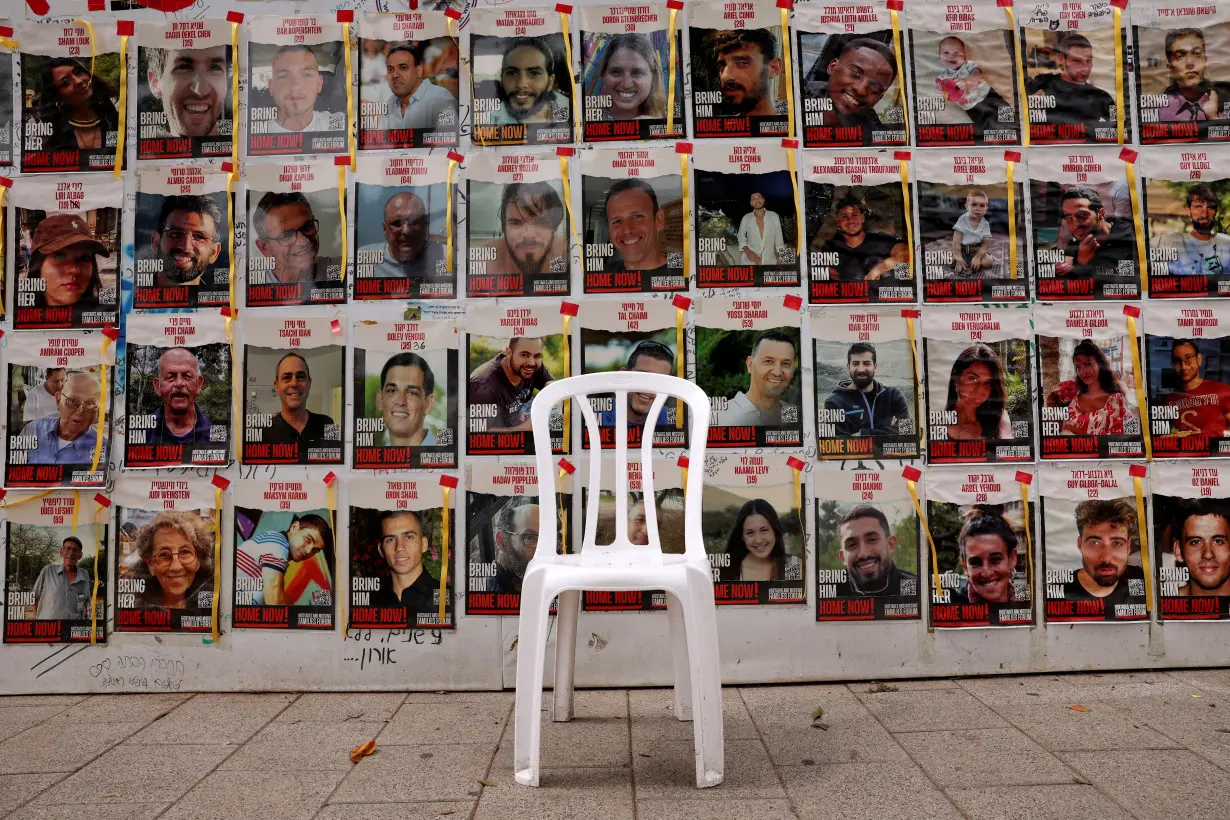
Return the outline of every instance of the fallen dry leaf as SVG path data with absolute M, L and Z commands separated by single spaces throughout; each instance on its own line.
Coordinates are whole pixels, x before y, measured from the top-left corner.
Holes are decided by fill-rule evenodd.
M 440 816 L 450 815 L 454 813 L 454 810 L 442 810 L 438 812 L 439 817 Z
M 352 763 L 358 763 L 362 758 L 373 754 L 376 748 L 376 741 L 373 739 L 351 750 L 349 756 Z
M 1094 710 L 1090 707 L 1079 705 L 1073 705 L 1068 707 L 1070 710 L 1080 712 L 1091 712 Z
M 1225 733 L 1230 734 L 1230 728 L 1220 728 L 1215 730 L 1216 732 L 1221 733 Z
M 494 787 L 497 785 L 497 781 L 493 780 L 481 780 L 481 779 L 477 781 L 483 786 L 486 787 Z

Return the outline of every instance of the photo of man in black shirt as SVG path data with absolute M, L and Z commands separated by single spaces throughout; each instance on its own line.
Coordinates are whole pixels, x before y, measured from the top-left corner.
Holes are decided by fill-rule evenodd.
M 1063 588 L 1064 600 L 1076 600 L 1098 598 L 1104 599 L 1109 610 L 1113 604 L 1126 602 L 1133 593 L 1129 592 L 1129 580 L 1138 580 L 1143 584 L 1144 575 L 1140 566 L 1131 566 L 1128 562 L 1134 548 L 1132 535 L 1137 531 L 1137 516 L 1133 502 L 1125 497 L 1109 500 L 1093 500 L 1082 502 L 1076 506 L 1075 515 L 1078 536 L 1077 545 L 1081 555 L 1082 567 Z
M 381 579 L 380 591 L 372 595 L 371 605 L 382 607 L 405 607 L 409 613 L 433 613 L 439 606 L 435 598 L 440 586 L 423 565 L 423 554 L 429 550 L 428 540 L 424 534 L 420 513 L 408 510 L 383 511 L 380 515 L 381 539 L 379 550 L 391 574 L 391 579 Z
M 894 536 L 884 513 L 874 506 L 862 504 L 848 511 L 838 520 L 838 558 L 846 567 L 846 582 L 837 585 L 836 593 L 838 597 L 861 596 L 902 596 L 902 581 L 907 581 L 908 594 L 918 594 L 917 576 L 899 568 L 894 563 L 893 556 L 898 546 L 898 538 Z
M 1082 278 L 1119 275 L 1119 262 L 1135 260 L 1137 252 L 1132 218 L 1108 217 L 1101 198 L 1095 189 L 1086 185 L 1074 185 L 1063 192 L 1061 198 L 1062 222 L 1070 231 L 1073 238 L 1064 248 L 1064 260 L 1055 265 L 1055 275 Z
M 1046 103 L 1041 109 L 1031 108 L 1031 124 L 1076 124 L 1115 121 L 1115 96 L 1087 82 L 1094 65 L 1094 48 L 1088 38 L 1078 32 L 1069 32 L 1059 37 L 1055 47 L 1055 59 L 1061 71 L 1038 74 L 1027 81 L 1026 92 L 1029 96 L 1044 99 Z M 1045 120 L 1038 116 L 1044 112 Z
M 305 447 L 322 444 L 325 439 L 326 427 L 334 426 L 334 420 L 326 415 L 312 412 L 307 408 L 312 382 L 309 366 L 304 358 L 297 353 L 289 352 L 280 357 L 276 367 L 273 387 L 281 406 L 280 412 L 274 416 L 271 426 L 265 431 L 263 442 L 275 444 L 298 443 Z
M 870 212 L 865 203 L 848 194 L 833 204 L 831 216 L 837 231 L 832 238 L 821 241 L 818 234 L 812 241 L 812 250 L 838 254 L 838 265 L 827 265 L 830 281 L 859 281 L 891 278 L 897 264 L 909 265 L 909 248 L 904 238 L 880 232 L 867 232 L 865 226 Z

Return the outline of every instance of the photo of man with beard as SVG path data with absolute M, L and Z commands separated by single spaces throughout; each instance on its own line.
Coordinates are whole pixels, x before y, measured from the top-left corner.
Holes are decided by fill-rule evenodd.
M 560 195 L 549 182 L 513 182 L 504 186 L 499 205 L 499 222 L 502 236 L 487 240 L 483 246 L 495 252 L 481 255 L 484 261 L 471 261 L 472 273 L 489 276 L 521 275 L 529 278 L 545 274 L 566 275 L 568 259 L 565 222 L 566 210 Z
M 1137 515 L 1134 501 L 1128 497 L 1103 500 L 1090 500 L 1076 504 L 1074 514 L 1081 567 L 1062 588 L 1063 600 L 1103 600 L 1105 609 L 1105 618 L 1116 619 L 1116 604 L 1127 604 L 1131 598 L 1144 598 L 1144 575 L 1141 566 L 1128 563 L 1133 553 L 1139 554 L 1139 545 L 1135 539 L 1137 532 Z
M 850 379 L 838 383 L 824 402 L 824 410 L 842 411 L 843 420 L 835 423 L 835 435 L 860 437 L 869 436 L 894 435 L 903 430 L 913 430 L 910 420 L 910 403 L 898 388 L 881 385 L 875 378 L 878 367 L 876 347 L 868 342 L 858 342 L 851 345 L 847 353 L 846 369 Z
M 1220 276 L 1230 273 L 1230 235 L 1221 231 L 1218 218 L 1220 200 L 1208 184 L 1198 183 L 1188 187 L 1184 196 L 1185 207 L 1191 226 L 1190 230 L 1167 233 L 1157 237 L 1155 247 L 1162 251 L 1161 257 L 1166 260 L 1166 274 L 1172 276 Z
M 838 558 L 845 566 L 848 575 L 845 583 L 836 585 L 836 597 L 877 596 L 898 596 L 918 593 L 918 576 L 896 566 L 893 557 L 898 547 L 898 539 L 892 532 L 885 514 L 875 506 L 864 504 L 854 507 L 839 518 L 838 525 Z M 902 593 L 903 581 L 910 592 Z
M 225 222 L 220 207 L 212 195 L 176 195 L 166 197 L 163 201 L 154 230 L 150 237 L 150 247 L 153 258 L 157 261 L 154 283 L 157 288 L 208 285 L 213 281 L 204 279 L 222 254 Z
M 471 408 L 483 406 L 485 416 L 494 408 L 494 414 L 487 419 L 486 432 L 530 431 L 532 427 L 529 412 L 532 397 L 554 379 L 543 362 L 543 347 L 541 339 L 525 337 L 512 337 L 503 351 L 474 369 L 469 376 L 467 399 Z
M 571 130 L 571 77 L 560 69 L 560 56 L 563 52 L 562 35 L 556 34 L 544 36 L 505 38 L 476 35 L 471 39 L 476 67 L 475 86 L 477 129 L 473 142 L 482 146 L 489 141 L 498 144 L 553 142 L 567 141 Z M 494 61 L 499 56 L 498 74 L 489 78 L 477 67 L 482 61 Z M 543 131 L 550 132 L 551 139 L 543 140 Z M 499 107 L 490 110 L 496 101 Z
M 779 88 L 783 65 L 776 29 L 759 28 L 716 31 L 692 27 L 692 48 L 698 59 L 693 62 L 693 87 L 696 102 L 696 128 L 698 137 L 715 136 L 726 137 L 783 134 L 787 131 L 784 89 Z M 714 104 L 706 102 L 715 96 L 719 91 L 721 102 Z

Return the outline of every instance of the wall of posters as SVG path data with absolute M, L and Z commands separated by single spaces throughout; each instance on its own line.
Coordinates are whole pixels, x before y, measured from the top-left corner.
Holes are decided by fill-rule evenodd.
M 1151 469 L 1153 559 L 1158 581 L 1158 615 L 1163 620 L 1224 620 L 1230 617 L 1230 509 L 1227 505 L 1226 481 L 1230 476 L 1226 462 L 1208 461 L 1196 466 L 1180 463 L 1155 464 Z
M 1230 159 L 1230 148 L 1219 146 L 1190 146 L 1180 150 L 1143 150 L 1139 161 L 1142 174 L 1142 215 L 1148 247 L 1148 289 L 1150 298 L 1175 298 L 1230 296 L 1230 235 L 1225 232 L 1222 217 L 1222 199 L 1230 190 L 1230 179 L 1221 176 Z
M 1230 453 L 1230 435 L 1226 432 L 1230 417 L 1230 370 L 1223 373 L 1222 345 L 1230 343 L 1230 315 L 1219 302 L 1207 302 L 1184 309 L 1182 301 L 1150 307 L 1148 329 L 1143 343 L 1148 374 L 1149 416 L 1154 458 L 1186 458 L 1220 456 Z
M 1140 119 L 1140 139 L 1142 144 L 1226 141 L 1230 136 L 1225 120 L 1230 119 L 1230 80 L 1220 59 L 1230 44 L 1230 14 L 1216 4 L 1202 4 L 1170 0 L 1156 0 L 1133 9 L 1132 18 L 1136 60 L 1136 98 Z
M 232 96 L 233 53 L 231 47 L 231 23 L 217 19 L 141 22 L 138 26 L 136 105 L 139 125 L 137 153 L 138 160 L 158 160 L 188 158 L 225 158 L 233 153 L 234 103 Z
M 458 101 L 460 80 L 458 40 L 448 27 L 448 18 L 434 7 L 388 14 L 362 14 L 359 27 L 359 71 L 362 79 L 358 101 L 359 127 L 358 148 L 363 149 L 396 149 L 452 146 L 457 144 L 459 117 Z

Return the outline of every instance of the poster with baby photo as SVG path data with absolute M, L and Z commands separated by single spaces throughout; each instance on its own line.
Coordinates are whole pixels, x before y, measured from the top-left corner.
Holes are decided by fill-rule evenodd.
M 1029 462 L 1034 460 L 1030 341 L 1033 335 L 1030 310 L 1021 308 L 930 308 L 923 315 L 922 326 L 928 426 L 927 455 L 929 463 Z
M 1148 249 L 1148 290 L 1150 298 L 1230 297 L 1230 232 L 1226 229 L 1230 215 L 1230 173 L 1230 146 L 1193 145 L 1179 149 L 1146 149 L 1141 151 L 1137 167 L 1141 176 L 1142 213 Z
M 1085 462 L 1077 464 L 1049 464 L 1038 467 L 1043 568 L 1045 573 L 1046 620 L 1051 623 L 1139 621 L 1148 620 L 1145 573 L 1141 549 L 1148 550 L 1146 523 L 1137 517 L 1144 508 L 1134 489 L 1136 471 L 1141 472 L 1141 484 L 1147 495 L 1147 484 L 1143 479 L 1144 465 Z
M 907 144 L 904 69 L 898 62 L 888 5 L 882 0 L 848 0 L 821 4 L 801 3 L 795 6 L 791 23 L 796 35 L 800 98 L 796 104 L 805 148 L 848 146 L 890 146 Z
M 1111 4 L 1094 0 L 1068 0 L 1058 3 L 1047 0 L 1028 0 L 1018 5 L 1017 20 L 1020 25 L 1020 46 L 1025 62 L 1024 70 L 1031 144 L 1102 144 L 1133 142 L 1132 109 L 1127 89 L 1131 66 L 1127 55 L 1128 27 L 1115 28 L 1116 13 Z M 1119 54 L 1124 54 L 1122 69 L 1116 65 Z M 1120 105 L 1122 109 L 1122 137 L 1119 133 Z M 1137 52 L 1137 61 L 1149 56 Z M 1121 84 L 1116 89 L 1117 73 Z
M 1230 10 L 1213 3 L 1197 3 L 1190 0 L 1153 0 L 1131 6 L 1135 54 L 1136 95 L 1140 118 L 1141 144 L 1211 142 L 1230 141 L 1230 73 L 1224 57 L 1230 47 Z
M 1223 356 L 1223 350 L 1230 352 L 1230 307 L 1221 302 L 1174 302 L 1149 306 L 1144 347 L 1148 379 L 1149 412 L 1152 452 L 1155 458 L 1198 458 L 1230 455 L 1230 364 L 1230 358 Z
M 928 468 L 925 476 L 926 522 L 933 545 L 939 588 L 932 590 L 931 621 L 935 628 L 1027 626 L 1034 624 L 1033 597 L 1033 571 L 1031 532 L 1035 532 L 1033 504 L 1026 504 L 1021 488 L 1022 479 L 1034 482 L 1033 467 L 985 466 L 974 471 L 948 467 Z
M 1034 309 L 1037 347 L 1041 459 L 1142 458 L 1145 454 L 1142 436 L 1141 413 L 1133 347 L 1139 341 L 1130 334 L 1121 306 L 1038 304 Z
M 916 281 L 911 244 L 912 215 L 909 211 L 908 179 L 902 179 L 901 163 L 890 150 L 870 151 L 807 151 L 802 157 L 809 303 L 817 304 L 917 302 Z
M 1141 297 L 1141 259 L 1133 217 L 1135 205 L 1125 163 L 1118 149 L 1086 147 L 1078 149 L 1050 148 L 1029 150 L 1031 214 L 1037 296 L 1041 300 L 1127 300 Z
M 1151 469 L 1150 481 L 1152 512 L 1152 554 L 1158 581 L 1158 614 L 1162 620 L 1230 620 L 1230 463 L 1223 461 L 1205 461 L 1196 466 L 1179 462 L 1156 464 Z
M 923 251 L 924 288 L 923 299 L 927 303 L 977 302 L 1025 302 L 1030 294 L 1024 205 L 1025 169 L 1020 151 L 968 151 L 947 155 L 919 152 L 915 174 L 919 217 L 918 232 Z M 1012 183 L 1008 181 L 1009 162 L 1013 167 Z
M 1019 144 L 1022 115 L 1018 98 L 1018 80 L 1013 34 L 1008 17 L 994 0 L 974 0 L 970 2 L 909 3 L 905 14 L 908 25 L 913 84 L 911 88 L 914 137 L 918 146 Z

